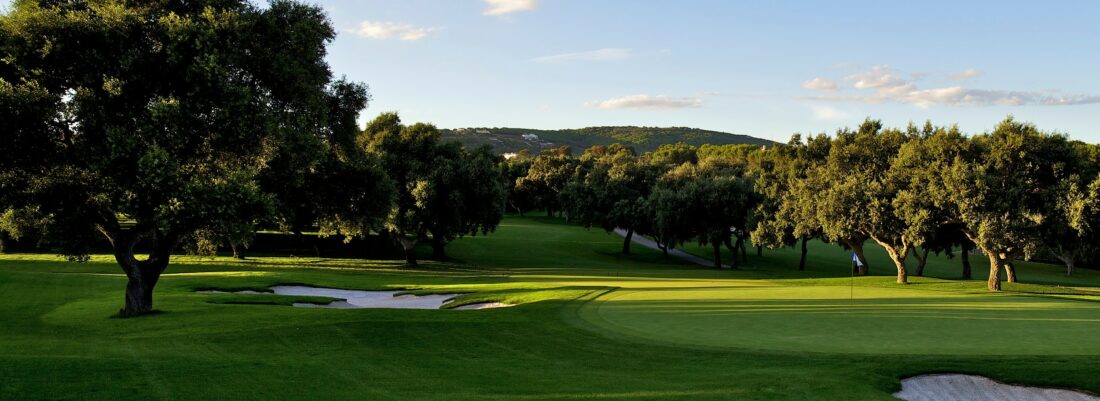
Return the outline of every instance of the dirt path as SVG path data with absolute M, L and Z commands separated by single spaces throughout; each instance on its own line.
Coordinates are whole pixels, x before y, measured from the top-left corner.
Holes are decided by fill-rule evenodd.
M 1092 396 L 1084 393 L 1067 390 L 1017 386 L 1000 383 L 981 376 L 954 374 L 938 374 L 912 377 L 902 380 L 902 391 L 893 395 L 905 401 L 1100 401 L 1100 397 Z
M 712 260 L 693 255 L 678 249 L 671 249 L 667 252 L 671 255 L 692 263 L 713 268 L 714 265 Z M 656 242 L 640 235 L 634 235 L 632 238 L 632 242 L 656 250 L 660 250 L 660 248 Z M 613 231 L 624 238 L 628 232 L 624 229 L 618 228 Z M 729 264 L 723 264 L 722 268 L 729 268 Z

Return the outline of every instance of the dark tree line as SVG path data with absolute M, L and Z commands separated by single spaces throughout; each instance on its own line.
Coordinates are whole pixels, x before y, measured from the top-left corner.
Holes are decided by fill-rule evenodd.
M 870 118 L 855 129 L 841 129 L 833 135 L 793 136 L 788 143 L 763 148 L 749 145 L 702 146 L 666 145 L 640 156 L 625 146 L 594 146 L 575 159 L 562 151 L 516 155 L 505 164 L 514 185 L 509 189 L 509 205 L 520 213 L 534 209 L 564 212 L 567 218 L 585 226 L 625 232 L 623 252 L 628 252 L 631 235 L 649 235 L 665 250 L 692 241 L 713 248 L 715 267 L 722 267 L 722 247 L 730 251 L 731 268 L 747 258 L 746 242 L 769 247 L 802 246 L 800 269 L 805 269 L 807 240 L 820 239 L 850 249 L 858 260 L 856 274 L 869 274 L 864 248 L 870 241 L 885 249 L 897 274 L 897 283 L 906 284 L 910 275 L 922 275 L 930 253 L 961 256 L 963 278 L 972 277 L 969 256 L 975 249 L 990 260 L 989 290 L 999 290 L 1002 271 L 1008 282 L 1018 281 L 1013 261 L 1045 255 L 1064 261 L 1069 276 L 1084 257 L 1095 255 L 1100 181 L 1100 148 L 1051 133 L 1009 117 L 988 132 L 967 136 L 956 127 L 910 125 L 904 128 L 889 128 Z

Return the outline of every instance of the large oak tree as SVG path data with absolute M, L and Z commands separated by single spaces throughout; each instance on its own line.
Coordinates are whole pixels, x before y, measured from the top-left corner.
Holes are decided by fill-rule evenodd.
M 0 154 L 22 156 L 5 166 L 1 185 L 18 208 L 35 212 L 42 222 L 43 236 L 68 255 L 82 256 L 101 238 L 106 238 L 128 280 L 122 317 L 143 314 L 153 310 L 153 290 L 180 240 L 198 229 L 229 226 L 274 203 L 274 195 L 260 187 L 258 176 L 288 153 L 303 161 L 294 165 L 310 165 L 319 157 L 328 128 L 331 73 L 324 59 L 326 46 L 336 33 L 320 8 L 287 1 L 275 1 L 263 9 L 241 0 L 79 1 L 16 1 L 0 21 L 0 95 L 6 128 L 0 131 Z

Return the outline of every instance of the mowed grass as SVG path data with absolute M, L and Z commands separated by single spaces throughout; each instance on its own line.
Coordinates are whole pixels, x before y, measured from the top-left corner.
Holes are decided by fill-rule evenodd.
M 618 291 L 582 310 L 585 319 L 605 329 L 675 344 L 826 353 L 979 355 L 1100 355 L 1100 343 L 1096 336 L 1100 327 L 1100 303 L 1021 296 L 995 296 L 908 289 L 825 286 L 809 287 L 777 286 L 683 290 Z M 954 341 L 944 341 L 948 334 Z
M 755 399 L 760 400 L 889 400 L 901 377 L 930 372 L 975 373 L 1010 382 L 1076 388 L 1100 393 L 1096 299 L 1092 296 L 1005 295 L 980 292 L 980 283 L 928 278 L 904 289 L 888 285 L 889 276 L 848 279 L 824 266 L 834 263 L 813 252 L 814 268 L 803 274 L 783 262 L 758 260 L 752 270 L 729 272 L 689 265 L 635 245 L 633 255 L 620 255 L 621 238 L 547 219 L 511 217 L 494 235 L 466 238 L 447 247 L 454 261 L 405 270 L 397 262 L 296 258 L 259 258 L 247 261 L 178 257 L 156 291 L 158 314 L 130 320 L 111 317 L 121 305 L 124 280 L 106 255 L 80 265 L 49 255 L 3 255 L 0 264 L 0 400 L 296 400 L 300 399 L 443 400 L 505 399 L 534 400 L 604 399 L 681 400 Z M 197 294 L 195 289 L 261 290 L 275 284 L 300 284 L 356 289 L 402 289 L 417 292 L 462 292 L 461 303 L 489 300 L 522 303 L 512 308 L 472 311 L 436 310 L 335 310 L 286 307 L 294 298 L 269 295 Z M 1072 285 L 1091 289 L 1098 283 L 1084 279 Z M 988 327 L 988 318 L 1005 321 Z M 843 297 L 854 291 L 856 301 Z

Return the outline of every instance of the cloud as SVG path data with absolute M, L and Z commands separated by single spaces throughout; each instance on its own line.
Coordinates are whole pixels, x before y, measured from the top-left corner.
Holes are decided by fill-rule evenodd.
M 818 77 L 813 78 L 813 79 L 805 81 L 801 84 L 802 88 L 819 91 L 835 91 L 839 88 L 836 82 L 832 80 Z
M 956 85 L 923 89 L 918 87 L 914 82 L 924 76 L 913 76 L 909 79 L 902 78 L 904 75 L 886 65 L 876 65 L 865 71 L 850 75 L 844 78 L 860 93 L 854 94 L 813 96 L 806 99 L 830 101 L 842 101 L 872 103 L 898 103 L 909 104 L 924 108 L 936 105 L 959 106 L 967 106 L 1072 105 L 1100 103 L 1100 96 L 1076 94 L 1066 94 L 1056 91 L 1021 91 L 994 89 L 975 89 Z M 961 73 L 951 75 L 948 79 L 961 80 L 981 76 L 983 72 L 969 68 Z M 804 88 L 815 89 L 811 87 L 819 78 L 802 83 Z
M 682 97 L 676 98 L 663 95 L 632 95 L 600 101 L 594 101 L 586 102 L 584 106 L 605 109 L 648 109 L 650 110 L 669 109 L 696 108 L 701 107 L 703 103 L 702 99 L 695 97 Z
M 616 48 L 603 48 L 603 49 L 581 52 L 560 54 L 540 57 L 531 60 L 540 63 L 558 63 L 578 61 L 617 61 L 624 60 L 630 57 L 631 53 L 630 49 Z
M 981 71 L 976 69 L 971 68 L 952 75 L 949 78 L 953 80 L 961 81 L 980 77 L 985 74 Z
M 391 22 L 382 22 L 364 21 L 355 29 L 351 31 L 361 37 L 369 39 L 382 39 L 380 40 L 395 38 L 407 41 L 413 41 L 422 39 L 430 33 L 440 28 L 428 28 L 418 27 L 407 24 L 402 24 Z
M 841 120 L 849 118 L 851 116 L 848 112 L 841 111 L 831 107 L 823 106 L 810 106 L 813 112 L 815 117 L 822 120 Z
M 896 71 L 887 65 L 876 65 L 869 70 L 848 76 L 846 79 L 854 82 L 854 87 L 858 89 L 869 89 L 896 86 L 905 82 Z
M 483 0 L 483 2 L 487 4 L 488 8 L 483 13 L 484 15 L 493 16 L 501 16 L 517 12 L 528 11 L 535 9 L 537 5 L 537 0 Z

